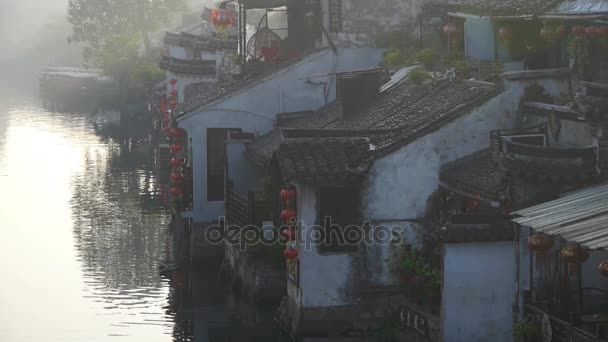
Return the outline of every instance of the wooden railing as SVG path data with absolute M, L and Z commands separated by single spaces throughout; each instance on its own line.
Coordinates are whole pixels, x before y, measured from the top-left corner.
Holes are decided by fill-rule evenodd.
M 248 197 L 244 195 L 238 193 L 234 191 L 229 187 L 226 192 L 226 199 L 225 203 L 226 207 L 226 215 L 227 223 L 231 225 L 237 225 L 243 227 L 249 224 L 251 220 L 250 217 L 250 202 Z
M 552 337 L 551 341 L 558 342 L 607 342 L 607 340 L 594 335 L 586 331 L 575 326 L 574 322 L 574 314 L 570 314 L 569 321 L 561 319 L 547 312 L 545 312 L 539 308 L 530 304 L 526 304 L 525 307 L 526 315 L 533 316 L 539 323 L 542 322 L 542 318 L 545 314 L 548 316 L 552 333 Z
M 163 70 L 167 70 L 175 73 L 182 74 L 197 75 L 212 74 L 216 74 L 216 61 L 194 60 L 189 60 L 176 58 L 167 56 L 163 56 L 160 63 L 160 68 Z

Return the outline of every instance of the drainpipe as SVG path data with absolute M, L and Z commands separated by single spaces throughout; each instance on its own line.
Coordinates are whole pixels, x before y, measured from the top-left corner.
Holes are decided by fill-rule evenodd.
M 515 276 L 516 282 L 516 287 L 514 307 L 514 318 L 518 321 L 522 318 L 523 314 L 521 309 L 520 296 L 521 287 L 520 289 L 520 243 L 521 245 L 520 238 L 520 231 L 519 226 L 514 221 L 512 224 L 514 230 L 515 250 L 516 255 L 515 256 L 515 260 L 516 266 L 515 268 L 516 272 Z

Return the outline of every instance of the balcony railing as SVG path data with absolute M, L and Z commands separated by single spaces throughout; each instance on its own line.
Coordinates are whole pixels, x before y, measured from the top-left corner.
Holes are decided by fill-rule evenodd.
M 551 341 L 558 342 L 607 342 L 606 337 L 602 335 L 600 323 L 596 323 L 596 327 L 591 327 L 594 331 L 593 333 L 581 328 L 581 316 L 573 313 L 566 314 L 569 317 L 561 317 L 545 311 L 531 304 L 525 304 L 525 314 L 541 324 L 544 315 L 548 316 L 550 325 L 552 338 Z
M 225 50 L 236 51 L 238 46 L 238 37 L 234 36 L 225 37 L 213 36 L 199 36 L 186 33 L 166 33 L 164 40 L 164 44 L 189 48 L 193 48 L 210 51 L 215 50 Z
M 591 178 L 597 177 L 599 173 L 598 168 L 597 146 L 592 146 L 579 148 L 575 147 L 569 148 L 540 146 L 515 143 L 507 141 L 502 141 L 502 150 L 498 154 L 500 166 L 509 174 L 513 176 L 531 177 L 539 180 L 546 179 L 550 179 L 555 181 L 562 180 L 585 180 Z
M 216 61 L 214 60 L 210 61 L 206 60 L 190 60 L 175 58 L 176 57 L 163 56 L 160 64 L 160 68 L 177 74 L 196 75 L 216 75 Z

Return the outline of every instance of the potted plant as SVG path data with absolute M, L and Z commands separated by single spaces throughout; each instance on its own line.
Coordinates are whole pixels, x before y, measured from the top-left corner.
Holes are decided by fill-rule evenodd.
M 525 319 L 520 321 L 515 325 L 514 330 L 514 334 L 517 341 L 522 342 L 533 342 L 540 341 L 541 334 L 540 333 L 540 329 L 537 323 L 529 319 Z

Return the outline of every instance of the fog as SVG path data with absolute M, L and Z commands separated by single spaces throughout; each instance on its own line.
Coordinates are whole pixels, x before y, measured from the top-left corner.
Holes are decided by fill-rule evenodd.
M 0 69 L 6 77 L 12 77 L 16 74 L 27 76 L 35 75 L 40 67 L 49 66 L 79 66 L 81 63 L 79 47 L 67 44 L 67 38 L 71 29 L 66 20 L 66 14 L 68 0 L 0 0 L 0 43 L 3 48 L 3 52 L 0 56 Z

